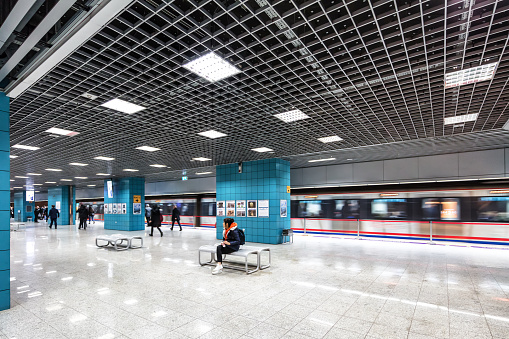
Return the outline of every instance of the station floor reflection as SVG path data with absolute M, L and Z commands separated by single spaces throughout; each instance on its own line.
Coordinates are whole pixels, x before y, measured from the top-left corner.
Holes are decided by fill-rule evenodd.
M 220 276 L 211 275 L 211 267 L 200 267 L 197 262 L 198 246 L 216 242 L 214 230 L 185 228 L 180 232 L 163 228 L 164 236 L 148 237 L 148 232 L 131 232 L 137 235 L 145 235 L 144 248 L 118 252 L 95 247 L 95 235 L 119 232 L 104 230 L 100 222 L 90 226 L 85 232 L 74 226 L 61 226 L 56 230 L 50 230 L 43 222 L 36 226 L 29 224 L 26 230 L 11 232 L 11 309 L 0 313 L 0 338 L 245 338 L 509 338 L 509 248 L 477 248 L 338 238 L 296 236 L 293 244 L 272 246 L 272 268 L 250 275 L 227 269 Z

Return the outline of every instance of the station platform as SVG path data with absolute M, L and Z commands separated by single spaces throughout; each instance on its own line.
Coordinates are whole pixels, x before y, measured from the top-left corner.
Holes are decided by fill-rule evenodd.
M 488 248 L 433 246 L 427 244 L 379 241 L 360 241 L 353 238 L 330 238 L 296 235 L 293 244 L 271 245 L 272 267 L 248 276 L 238 271 L 225 269 L 221 275 L 213 276 L 210 267 L 200 267 L 197 261 L 198 247 L 215 242 L 215 230 L 186 228 L 181 232 L 163 228 L 164 236 L 148 237 L 148 230 L 129 233 L 144 238 L 144 248 L 119 252 L 95 247 L 94 239 L 97 235 L 119 232 L 106 230 L 97 222 L 85 231 L 69 225 L 50 230 L 45 224 L 28 224 L 25 232 L 11 232 L 11 309 L 0 312 L 0 338 L 226 338 L 509 338 L 509 247 Z M 233 316 L 235 320 L 234 331 L 231 322 Z

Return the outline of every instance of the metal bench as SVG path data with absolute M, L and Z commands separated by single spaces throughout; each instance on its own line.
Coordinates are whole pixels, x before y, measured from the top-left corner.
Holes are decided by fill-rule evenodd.
M 245 258 L 244 268 L 238 266 L 230 265 L 225 265 L 223 261 L 223 267 L 245 271 L 247 275 L 255 272 L 259 270 L 268 268 L 271 264 L 271 259 L 270 248 L 268 247 L 242 246 L 238 251 L 223 255 L 226 257 L 226 255 L 241 257 Z M 215 265 L 215 256 L 218 244 L 214 245 L 204 245 L 199 248 L 199 263 L 201 266 L 208 265 Z M 268 265 L 261 265 L 261 253 L 265 251 L 269 253 L 269 261 Z M 210 260 L 206 262 L 201 261 L 201 252 L 210 253 Z M 256 255 L 256 265 L 250 265 L 248 262 L 248 257 L 253 254 Z M 254 270 L 249 268 L 254 266 Z
M 122 250 L 126 250 L 130 248 L 141 248 L 143 245 L 143 238 L 139 236 L 135 236 L 133 237 L 125 235 L 119 234 L 114 234 L 110 235 L 103 235 L 96 237 L 96 246 L 103 248 L 112 245 L 117 251 Z M 140 242 L 140 246 L 133 246 L 133 239 L 139 239 L 141 243 Z M 105 241 L 106 244 L 99 245 L 99 241 Z M 124 245 L 124 241 L 128 243 Z

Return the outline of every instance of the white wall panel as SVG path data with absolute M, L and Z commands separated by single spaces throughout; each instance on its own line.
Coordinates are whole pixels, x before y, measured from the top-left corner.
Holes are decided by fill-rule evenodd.
M 433 156 L 419 157 L 419 178 L 454 178 L 458 177 L 459 173 L 458 164 L 458 154 L 448 154 L 444 155 L 439 155 Z
M 354 182 L 379 182 L 383 181 L 383 172 L 384 170 L 383 161 L 373 161 L 375 162 L 357 163 L 353 164 L 353 170 Z
M 417 157 L 415 158 L 397 159 L 384 161 L 384 181 L 395 181 L 413 179 L 419 179 L 419 161 Z
M 491 150 L 461 153 L 459 155 L 459 176 L 465 176 L 489 175 L 500 174 L 504 174 L 505 170 L 505 162 L 504 149 L 499 149 L 495 150 Z

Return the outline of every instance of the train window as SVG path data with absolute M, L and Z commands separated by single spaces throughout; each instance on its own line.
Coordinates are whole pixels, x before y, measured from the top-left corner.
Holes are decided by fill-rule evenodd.
M 479 221 L 509 221 L 509 197 L 480 197 L 477 203 L 477 217 Z
M 443 220 L 445 221 L 460 220 L 460 200 L 457 198 L 427 198 L 422 200 L 422 220 Z
M 441 204 L 441 210 L 440 214 L 441 220 L 459 220 L 460 216 L 460 204 L 459 199 L 455 198 L 443 198 Z
M 324 213 L 322 207 L 322 201 L 318 200 L 315 200 L 311 201 L 299 201 L 298 212 L 298 218 L 315 217 L 323 217 Z
M 360 212 L 360 207 L 359 200 L 335 200 L 335 207 L 333 216 L 337 219 L 355 219 L 359 218 Z
M 371 211 L 373 217 L 379 219 L 407 219 L 407 208 L 406 199 L 376 199 L 372 201 Z
M 440 220 L 440 211 L 441 209 L 440 204 L 440 199 L 436 198 L 427 198 L 422 200 L 422 219 L 425 220 Z

